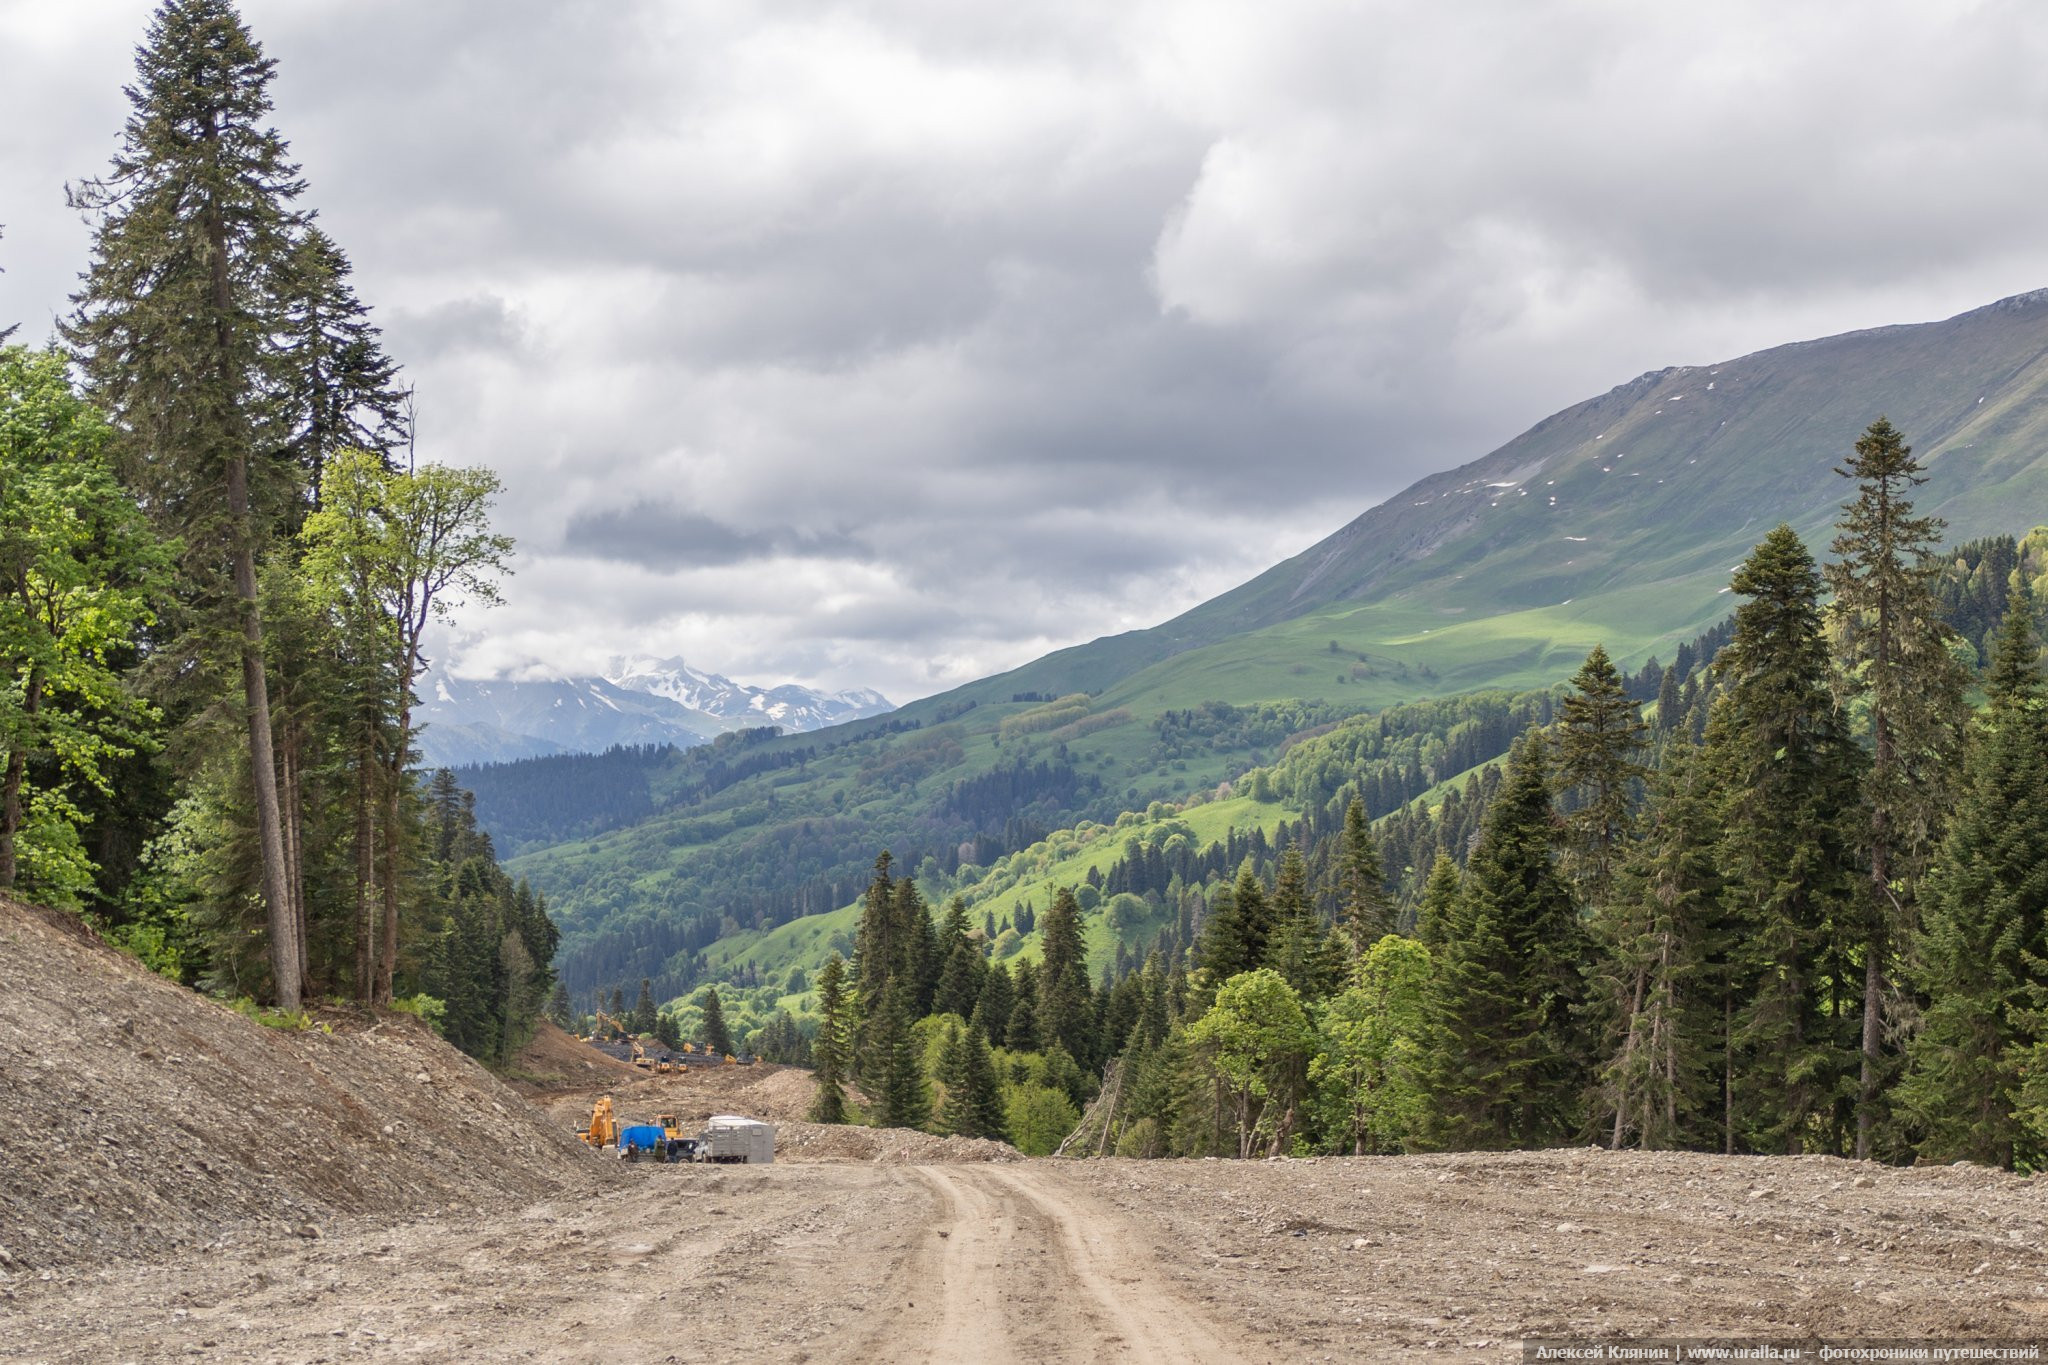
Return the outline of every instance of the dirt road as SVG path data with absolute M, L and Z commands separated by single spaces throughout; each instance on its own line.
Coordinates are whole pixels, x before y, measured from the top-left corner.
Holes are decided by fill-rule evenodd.
M 232 1237 L 196 1256 L 69 1274 L 0 1288 L 0 1358 L 71 1361 L 205 1356 L 216 1360 L 488 1359 L 503 1360 L 720 1361 L 751 1355 L 790 1361 L 1245 1360 L 1230 1333 L 1178 1299 L 1109 1213 L 1052 1185 L 1042 1169 L 972 1164 L 944 1168 L 817 1164 L 763 1168 L 641 1167 L 639 1187 L 574 1204 L 540 1204 L 513 1216 L 440 1218 L 404 1226 L 337 1227 L 322 1237 Z
M 1182 1301 L 1165 1285 L 1151 1259 L 1132 1246 L 1119 1221 L 1092 1203 L 1049 1185 L 1042 1166 L 922 1167 L 915 1172 L 937 1192 L 941 1213 L 909 1268 L 909 1283 L 940 1286 L 936 1298 L 890 1326 L 886 1341 L 926 1344 L 921 1352 L 899 1353 L 901 1358 L 941 1361 L 996 1360 L 1121 1360 L 1147 1363 L 1247 1360 L 1246 1341 Z
M 415 1222 L 329 1220 L 313 1235 L 231 1230 L 203 1248 L 158 1259 L 11 1273 L 0 1260 L 0 1360 L 163 1360 L 193 1355 L 226 1361 L 470 1360 L 773 1361 L 1513 1361 L 1523 1337 L 1708 1335 L 2040 1339 L 2048 1325 L 2048 1183 L 1969 1167 L 1898 1170 L 1837 1160 L 1579 1152 L 1262 1162 L 790 1163 L 758 1168 L 619 1166 L 595 1191 L 504 1211 L 446 1208 Z

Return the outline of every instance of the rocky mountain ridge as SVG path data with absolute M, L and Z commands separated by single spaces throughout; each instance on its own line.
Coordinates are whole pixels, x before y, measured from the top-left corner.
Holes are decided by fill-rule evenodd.
M 794 734 L 893 710 L 888 700 L 870 689 L 825 694 L 796 684 L 763 689 L 688 667 L 681 658 L 656 660 L 617 659 L 604 676 L 532 680 L 468 680 L 439 675 L 428 678 L 421 689 L 421 758 L 430 767 L 499 762 L 564 753 L 599 752 L 617 745 L 662 744 L 689 748 L 736 729 L 773 726 Z

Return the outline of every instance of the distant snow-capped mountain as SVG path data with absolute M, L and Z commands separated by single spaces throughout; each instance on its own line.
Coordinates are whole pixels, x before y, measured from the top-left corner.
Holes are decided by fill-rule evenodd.
M 621 660 L 606 677 L 532 681 L 468 681 L 436 675 L 425 680 L 416 719 L 423 725 L 418 741 L 423 763 L 433 767 L 495 762 L 562 752 L 599 752 L 618 744 L 665 743 L 685 747 L 703 743 L 728 730 L 774 725 L 791 732 L 806 731 L 894 709 L 880 694 L 864 689 L 827 695 L 792 684 L 765 690 L 685 667 L 682 660 Z
M 619 687 L 668 698 L 694 710 L 744 726 L 774 724 L 794 733 L 884 713 L 895 708 L 885 697 L 869 688 L 827 693 L 792 684 L 764 689 L 693 669 L 681 657 L 668 659 L 628 658 L 615 660 L 604 676 Z

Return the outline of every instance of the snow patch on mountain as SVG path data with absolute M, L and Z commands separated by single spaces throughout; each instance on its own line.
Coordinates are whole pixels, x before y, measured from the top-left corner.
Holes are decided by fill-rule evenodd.
M 690 668 L 680 659 L 616 659 L 605 676 L 544 680 L 463 680 L 436 675 L 418 711 L 421 760 L 429 766 L 457 766 L 563 752 L 599 752 L 620 744 L 672 744 L 682 748 L 703 743 L 726 731 L 773 725 L 789 732 L 809 731 L 894 710 L 886 698 L 867 688 L 827 694 L 793 684 L 765 690 Z
M 893 704 L 873 689 L 857 689 L 828 693 L 793 684 L 764 689 L 690 667 L 682 657 L 662 659 L 631 657 L 614 660 L 605 673 L 606 679 L 620 687 L 670 699 L 702 713 L 742 725 L 776 724 L 791 732 L 809 731 L 894 710 Z

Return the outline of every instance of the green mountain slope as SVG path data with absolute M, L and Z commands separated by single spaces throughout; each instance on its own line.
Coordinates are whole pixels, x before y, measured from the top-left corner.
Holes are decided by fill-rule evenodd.
M 1421 481 L 1290 560 L 1161 626 L 1059 651 L 1011 672 L 959 690 L 965 696 L 1106 689 L 1165 659 L 1319 615 L 1363 629 L 1361 643 L 1407 644 L 1424 629 L 1465 618 L 1501 618 L 1570 605 L 1570 614 L 1501 621 L 1480 635 L 1529 646 L 1562 631 L 1577 637 L 1611 628 L 1634 640 L 1675 635 L 1713 616 L 1726 569 L 1774 523 L 1785 520 L 1812 537 L 1831 522 L 1844 491 L 1833 469 L 1868 422 L 1884 414 L 1905 432 L 1931 470 L 1921 505 L 1947 518 L 1958 538 L 2015 529 L 2014 508 L 2048 503 L 2048 291 L 2037 290 L 1936 323 L 1888 327 L 1774 348 L 1720 364 L 1655 371 L 1551 417 L 1481 460 Z M 1272 681 L 1242 669 L 1223 672 L 1253 685 L 1246 697 L 1275 695 Z M 1343 609 L 1370 604 L 1365 618 Z
M 1485 458 L 1421 482 L 1267 573 L 1159 627 L 1082 644 L 874 720 L 784 739 L 749 739 L 742 754 L 647 760 L 647 816 L 575 841 L 553 842 L 590 824 L 573 810 L 552 821 L 524 807 L 516 867 L 549 895 L 566 932 L 559 963 L 572 986 L 654 977 L 673 991 L 738 959 L 718 941 L 770 933 L 853 900 L 878 847 L 947 875 L 1013 852 L 1056 828 L 1182 798 L 1272 759 L 1291 736 L 1394 703 L 1486 687 L 1535 688 L 1562 680 L 1597 640 L 1628 664 L 1671 651 L 1727 612 L 1727 572 L 1771 525 L 1788 520 L 1821 550 L 1846 485 L 1833 471 L 1863 427 L 1882 413 L 1903 429 L 1931 468 L 1919 505 L 1949 519 L 1953 539 L 2025 529 L 2048 505 L 2048 290 L 1930 324 L 1886 328 L 1777 348 L 1718 365 L 1656 371 L 1549 418 Z M 493 778 L 500 790 L 523 781 L 515 768 Z

